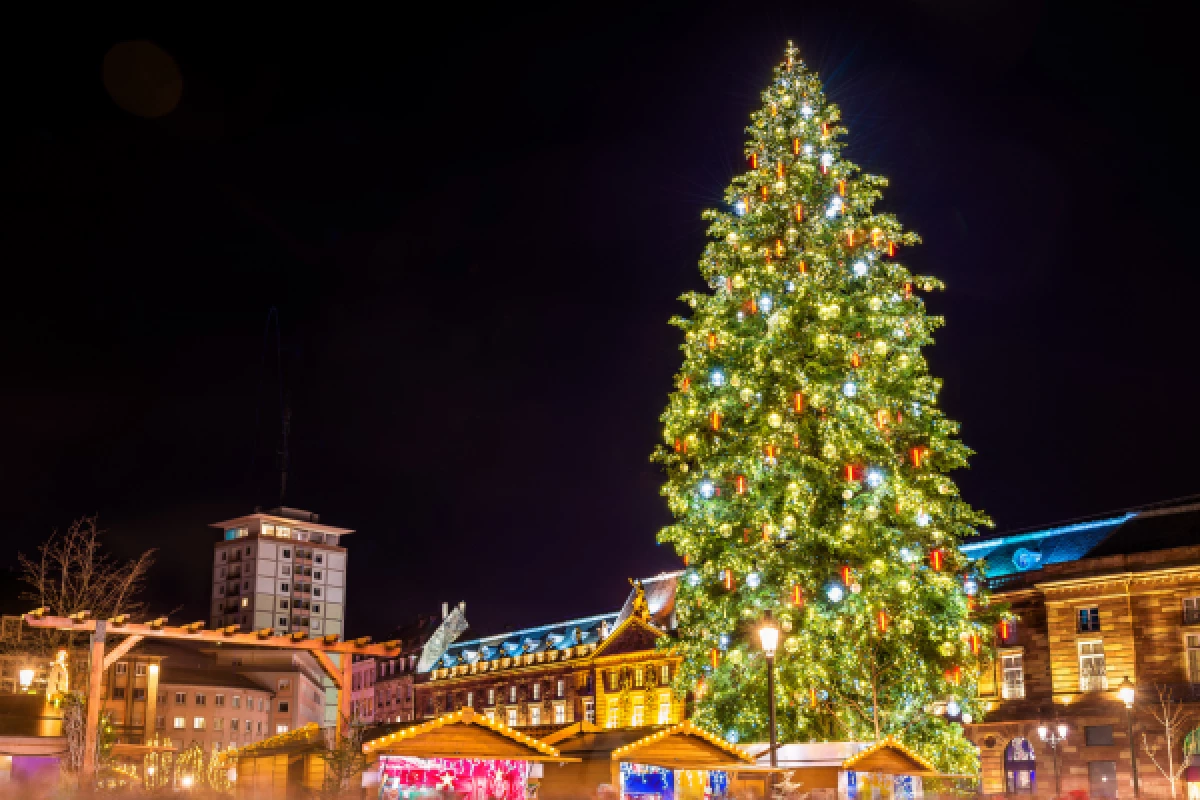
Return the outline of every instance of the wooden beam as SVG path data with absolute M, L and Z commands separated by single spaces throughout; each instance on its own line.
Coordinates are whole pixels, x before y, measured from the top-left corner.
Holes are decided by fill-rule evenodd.
M 236 633 L 231 634 L 224 630 L 204 630 L 198 627 L 199 623 L 178 627 L 165 625 L 159 619 L 149 623 L 128 623 L 120 627 L 120 633 L 141 636 L 146 639 L 180 639 L 238 645 L 307 651 L 313 653 L 324 652 L 349 653 L 381 657 L 395 657 L 400 650 L 400 642 L 392 641 L 381 644 L 368 644 L 360 645 L 355 641 L 328 642 L 324 639 L 296 639 L 289 635 L 277 636 L 263 636 L 262 632 Z M 81 614 L 70 617 L 52 617 L 31 613 L 24 616 L 25 621 L 30 627 L 81 632 L 95 632 L 98 621 Z
M 96 757 L 99 720 L 102 703 L 102 685 L 104 670 L 104 657 L 106 626 L 105 621 L 92 621 L 92 629 L 90 649 L 88 691 L 86 701 L 83 760 L 81 767 L 81 790 L 89 793 L 94 791 L 96 775 Z
M 344 690 L 341 669 L 326 653 L 318 650 L 313 652 L 314 656 L 323 670 L 331 680 L 340 693 Z
M 138 635 L 130 635 L 105 656 L 103 660 L 104 669 L 108 669 L 113 664 L 125 655 L 137 644 L 145 637 Z

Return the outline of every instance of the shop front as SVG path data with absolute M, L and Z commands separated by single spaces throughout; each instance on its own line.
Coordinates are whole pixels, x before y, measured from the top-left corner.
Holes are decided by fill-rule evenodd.
M 888 737 L 876 743 L 842 742 L 783 745 L 778 749 L 777 759 L 785 781 L 802 787 L 812 800 L 921 800 L 925 794 L 924 780 L 934 777 L 942 777 L 931 763 L 893 738 Z M 764 745 L 754 746 L 760 764 L 765 764 L 769 758 Z
M 363 745 L 366 755 L 375 757 L 375 765 L 366 783 L 376 784 L 380 800 L 416 800 L 427 797 L 456 798 L 463 800 L 523 800 L 537 796 L 545 762 L 560 764 L 578 760 L 564 756 L 555 748 L 467 709 L 377 738 Z
M 574 731 L 562 731 L 548 738 L 566 755 L 578 757 L 578 763 L 559 768 L 547 767 L 540 800 L 565 800 L 599 793 L 639 800 L 717 800 L 731 795 L 737 788 L 741 772 L 755 772 L 753 757 L 738 748 L 687 722 L 678 725 L 628 730 L 601 730 L 585 724 Z

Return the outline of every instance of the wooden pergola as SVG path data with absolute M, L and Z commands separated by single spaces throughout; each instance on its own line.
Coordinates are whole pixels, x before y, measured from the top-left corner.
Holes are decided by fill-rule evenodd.
M 369 636 L 344 642 L 336 634 L 313 639 L 301 632 L 279 636 L 269 628 L 247 633 L 240 632 L 237 626 L 205 631 L 203 622 L 195 622 L 182 626 L 169 626 L 165 617 L 146 623 L 131 623 L 125 615 L 106 620 L 91 619 L 89 612 L 80 612 L 69 617 L 48 616 L 48 609 L 42 608 L 25 614 L 24 621 L 29 627 L 90 634 L 90 651 L 82 777 L 83 785 L 88 786 L 95 782 L 96 766 L 95 757 L 104 670 L 126 655 L 135 646 L 146 639 L 163 639 L 292 650 L 310 653 L 337 689 L 339 734 L 345 720 L 351 716 L 352 661 L 354 655 L 388 657 L 397 655 L 402 644 L 397 640 L 372 645 Z M 106 653 L 108 636 L 124 636 L 123 640 Z M 340 665 L 330 657 L 335 654 L 340 656 Z

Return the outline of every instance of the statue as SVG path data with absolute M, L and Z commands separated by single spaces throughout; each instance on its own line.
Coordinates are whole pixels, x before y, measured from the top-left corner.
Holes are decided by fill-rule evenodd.
M 637 617 L 643 621 L 648 621 L 650 616 L 647 602 L 645 596 L 644 588 L 640 580 L 633 579 L 629 579 L 635 591 L 635 595 L 632 602 L 631 616 Z
M 60 701 L 69 692 L 69 681 L 67 663 L 67 650 L 59 650 L 49 670 L 48 675 L 46 693 L 46 702 L 53 704 Z

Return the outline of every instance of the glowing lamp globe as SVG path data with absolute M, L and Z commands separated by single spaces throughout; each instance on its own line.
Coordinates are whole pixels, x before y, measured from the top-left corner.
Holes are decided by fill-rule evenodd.
M 1044 725 L 1040 725 L 1037 729 L 1038 735 L 1041 740 L 1046 740 L 1048 733 L 1048 728 Z
M 763 650 L 768 658 L 773 658 L 777 650 L 779 635 L 780 631 L 772 615 L 767 611 L 758 630 Z
M 1136 689 L 1133 683 L 1129 679 L 1126 675 L 1118 689 L 1118 695 L 1127 708 L 1132 708 L 1136 697 Z
M 19 682 L 22 690 L 29 690 L 33 681 L 35 673 L 33 669 L 21 669 L 19 672 Z

